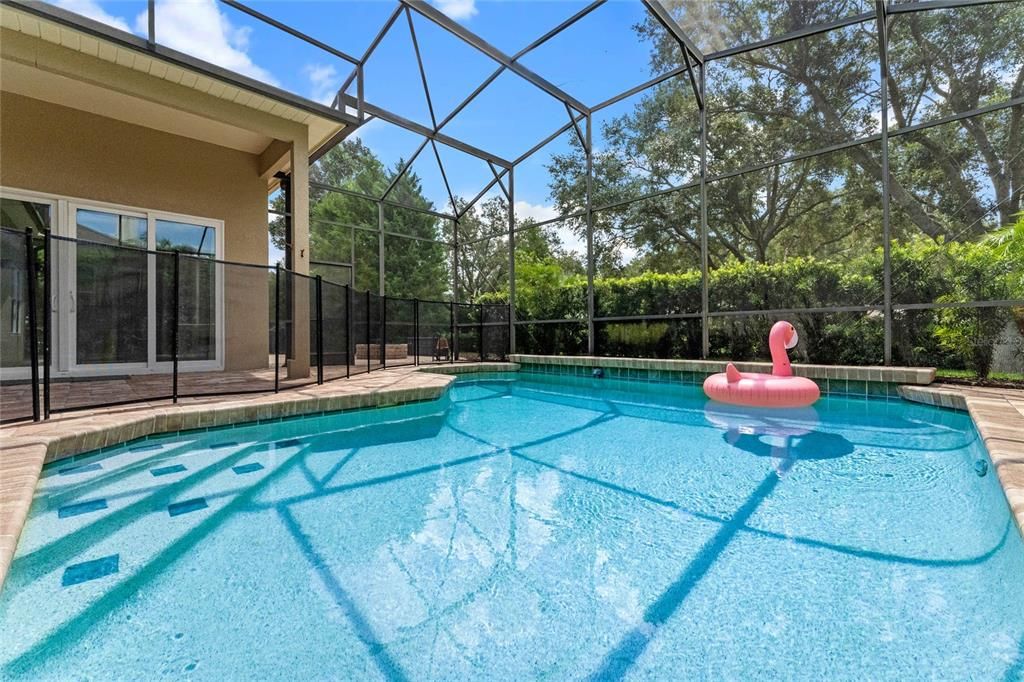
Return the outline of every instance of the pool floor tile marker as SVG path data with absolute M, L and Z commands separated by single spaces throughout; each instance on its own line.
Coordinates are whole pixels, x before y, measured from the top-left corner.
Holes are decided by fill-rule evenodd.
M 278 448 L 296 447 L 301 445 L 301 440 L 292 438 L 294 439 L 288 439 L 275 442 L 275 447 Z
M 232 467 L 234 474 L 241 475 L 254 472 L 263 469 L 263 465 L 257 462 L 249 463 Z
M 207 508 L 208 507 L 205 498 L 200 497 L 170 504 L 167 508 L 168 513 L 172 517 L 191 512 Z
M 150 472 L 154 477 L 158 477 L 175 473 L 178 473 L 187 470 L 185 466 L 180 464 L 151 469 Z
M 164 446 L 160 444 L 144 444 L 130 447 L 129 450 L 131 452 L 144 452 L 151 451 L 162 450 Z
M 62 577 L 62 586 L 66 587 L 101 578 L 119 572 L 119 554 L 115 554 L 66 567 Z
M 58 518 L 68 518 L 100 510 L 107 509 L 107 504 L 106 500 L 102 498 L 63 506 L 58 509 Z
M 239 445 L 239 443 L 234 441 L 230 441 L 228 442 L 224 442 L 216 444 L 209 446 L 209 449 L 213 449 L 213 450 L 231 447 L 235 447 Z
M 93 462 L 95 463 L 72 466 L 63 468 L 58 471 L 58 474 L 62 476 L 69 475 L 74 475 L 93 471 L 102 470 L 102 465 L 98 462 Z

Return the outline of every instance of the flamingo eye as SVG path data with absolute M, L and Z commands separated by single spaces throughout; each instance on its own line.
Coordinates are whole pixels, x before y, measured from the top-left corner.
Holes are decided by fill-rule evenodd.
M 799 338 L 797 333 L 794 327 L 790 326 L 790 333 L 786 342 L 785 347 L 788 349 L 793 349 L 799 343 Z

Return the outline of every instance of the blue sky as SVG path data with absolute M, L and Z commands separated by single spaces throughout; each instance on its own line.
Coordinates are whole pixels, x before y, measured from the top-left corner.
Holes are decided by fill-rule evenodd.
M 328 103 L 351 69 L 346 62 L 213 0 L 157 0 L 157 41 L 311 99 Z M 646 16 L 639 0 L 613 0 L 521 60 L 523 64 L 590 106 L 650 78 L 648 59 L 650 46 L 639 41 L 632 27 Z M 443 132 L 511 160 L 566 123 L 568 115 L 561 103 L 517 76 L 507 71 L 447 126 Z M 359 58 L 397 5 L 392 1 L 250 0 L 250 6 Z M 579 0 L 436 0 L 437 7 L 508 54 L 513 54 L 589 3 Z M 498 67 L 496 63 L 414 12 L 412 17 L 439 121 Z M 425 125 L 431 123 L 411 42 L 408 20 L 402 15 L 366 64 L 366 96 L 368 101 Z M 566 152 L 569 137 L 565 134 L 518 168 L 516 186 L 520 212 L 540 217 L 552 217 L 545 165 L 552 154 Z M 144 33 L 146 0 L 55 0 L 61 6 L 129 31 Z M 421 139 L 391 124 L 370 123 L 357 134 L 389 165 L 410 156 Z M 492 177 L 483 162 L 448 147 L 441 151 L 454 193 L 473 197 Z M 422 177 L 426 194 L 441 208 L 447 197 L 433 155 L 424 153 L 413 168 Z M 595 130 L 595 148 L 602 146 L 599 130 Z

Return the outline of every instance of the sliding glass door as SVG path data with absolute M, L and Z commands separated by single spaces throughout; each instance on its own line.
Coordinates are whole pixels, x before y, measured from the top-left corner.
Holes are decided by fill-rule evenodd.
M 74 279 L 69 312 L 74 331 L 73 365 L 77 368 L 118 367 L 125 370 L 146 368 L 149 363 L 149 343 L 151 316 L 151 271 L 153 257 L 147 253 L 149 226 L 146 216 L 78 207 L 73 207 L 73 236 L 79 241 L 73 245 Z

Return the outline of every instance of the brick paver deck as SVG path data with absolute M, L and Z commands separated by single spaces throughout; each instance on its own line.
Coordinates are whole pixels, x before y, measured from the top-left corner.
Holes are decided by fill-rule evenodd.
M 172 375 L 165 373 L 111 377 L 107 378 L 95 377 L 70 380 L 53 380 L 51 384 L 51 406 L 53 410 L 74 409 L 118 401 L 145 401 L 172 395 Z M 266 369 L 211 372 L 183 372 L 179 374 L 179 395 L 222 393 L 234 391 L 272 391 L 274 384 L 273 360 Z M 31 416 L 31 385 L 25 382 L 3 384 L 0 394 L 0 416 L 5 419 Z M 353 375 L 382 369 L 381 360 L 364 358 L 348 367 L 341 365 L 328 365 L 324 367 L 325 381 L 346 377 L 346 372 Z M 286 367 L 280 369 L 280 387 L 293 388 L 315 383 L 315 369 L 309 378 L 288 380 Z M 413 355 L 399 358 L 388 357 L 386 361 L 390 367 L 413 365 L 416 359 Z M 441 364 L 424 355 L 420 360 L 420 366 Z

